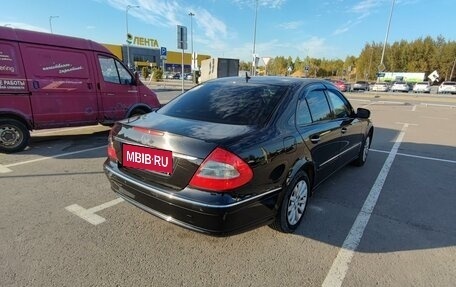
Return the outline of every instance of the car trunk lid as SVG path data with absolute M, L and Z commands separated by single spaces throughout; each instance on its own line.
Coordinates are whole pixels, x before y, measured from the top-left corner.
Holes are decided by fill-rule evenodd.
M 151 113 L 140 117 L 132 118 L 122 121 L 114 138 L 114 144 L 119 162 L 119 166 L 124 172 L 152 185 L 157 184 L 177 190 L 185 188 L 202 162 L 221 142 L 227 143 L 251 132 L 254 127 L 248 126 L 222 124 L 205 122 L 171 117 L 155 113 Z

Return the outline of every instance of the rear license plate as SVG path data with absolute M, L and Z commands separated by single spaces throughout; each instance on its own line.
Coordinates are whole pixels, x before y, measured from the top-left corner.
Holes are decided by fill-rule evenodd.
M 123 166 L 133 168 L 146 170 L 150 171 L 166 173 L 171 174 L 173 170 L 173 161 L 172 152 L 170 151 L 158 149 L 132 145 L 127 144 L 123 144 L 122 151 L 123 151 L 122 162 Z

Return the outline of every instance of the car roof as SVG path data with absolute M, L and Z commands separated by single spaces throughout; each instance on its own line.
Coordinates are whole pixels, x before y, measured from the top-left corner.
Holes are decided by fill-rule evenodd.
M 215 79 L 206 82 L 209 83 L 236 83 L 243 84 L 241 83 L 248 84 L 273 85 L 288 86 L 305 85 L 314 83 L 318 83 L 323 84 L 327 86 L 335 86 L 331 82 L 322 79 L 302 78 L 293 77 L 277 76 L 258 76 L 250 77 L 246 78 L 245 76 L 241 76 L 237 77 L 227 77 Z

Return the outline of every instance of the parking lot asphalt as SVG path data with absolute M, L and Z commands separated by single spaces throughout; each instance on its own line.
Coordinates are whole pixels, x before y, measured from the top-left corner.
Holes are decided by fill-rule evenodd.
M 369 107 L 376 130 L 367 163 L 361 168 L 346 166 L 316 190 L 303 221 L 295 234 L 282 234 L 266 226 L 229 237 L 213 237 L 187 230 L 157 218 L 118 199 L 111 191 L 101 165 L 105 159 L 108 128 L 101 126 L 37 131 L 32 133 L 31 145 L 27 150 L 14 154 L 0 154 L 0 286 L 453 286 L 456 281 L 456 181 L 456 100 L 452 97 L 433 97 L 409 95 L 379 95 L 368 93 L 347 93 L 354 107 Z M 159 98 L 168 100 L 178 95 L 179 91 L 158 91 Z

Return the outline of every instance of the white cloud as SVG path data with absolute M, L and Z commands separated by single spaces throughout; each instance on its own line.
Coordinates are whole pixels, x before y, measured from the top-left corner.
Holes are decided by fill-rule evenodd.
M 326 41 L 324 38 L 313 36 L 307 40 L 303 42 L 300 43 L 297 47 L 297 48 L 303 55 L 307 56 L 316 57 L 316 56 L 321 54 L 327 50 L 327 46 Z
M 49 33 L 51 31 L 47 28 L 43 28 L 41 27 L 28 24 L 19 22 L 9 22 L 7 23 L 0 23 L 0 26 L 5 26 L 20 29 L 30 30 L 34 31 L 43 32 Z
M 387 0 L 361 0 L 350 8 L 347 11 L 359 15 L 356 17 L 356 21 L 349 20 L 345 23 L 341 25 L 333 31 L 332 35 L 339 35 L 347 32 L 351 30 L 355 26 L 360 24 L 365 18 L 369 17 L 373 13 L 377 11 L 377 8 L 385 4 Z
M 286 1 L 287 0 L 258 0 L 258 5 L 264 7 L 275 9 L 277 8 L 281 8 L 282 6 Z M 233 3 L 237 4 L 240 7 L 247 7 L 251 8 L 255 7 L 255 1 L 253 0 L 233 0 Z
M 351 11 L 355 13 L 360 15 L 357 19 L 361 19 L 366 17 L 370 15 L 375 8 L 382 5 L 384 1 L 385 0 L 362 0 L 351 8 Z
M 259 57 L 268 57 L 285 56 L 290 55 L 293 59 L 297 56 L 304 58 L 307 56 L 314 57 L 328 57 L 332 55 L 336 49 L 329 47 L 324 38 L 313 36 L 306 40 L 298 43 L 288 42 L 284 42 L 277 39 L 273 39 L 266 42 L 261 42 L 256 44 L 256 52 Z M 229 56 L 232 57 L 236 57 L 246 61 L 251 61 L 252 48 L 252 43 L 245 43 L 242 47 L 230 51 Z
M 362 21 L 359 19 L 355 21 L 350 20 L 343 24 L 332 33 L 332 35 L 339 35 L 347 32 L 353 27 L 361 23 Z
M 229 37 L 227 27 L 223 21 L 215 17 L 207 9 L 200 7 L 195 7 L 185 6 L 182 1 L 142 0 L 106 0 L 108 4 L 117 9 L 125 11 L 127 5 L 137 5 L 141 8 L 133 8 L 129 9 L 129 15 L 139 18 L 143 21 L 154 26 L 168 27 L 173 27 L 177 25 L 183 25 L 183 23 L 189 21 L 188 14 L 190 10 L 196 15 L 193 17 L 194 31 L 197 27 L 200 33 L 194 33 L 194 41 L 205 45 L 212 50 L 219 51 L 226 50 Z
M 290 21 L 292 22 L 287 22 L 279 24 L 279 27 L 284 29 L 287 30 L 295 30 L 299 28 L 303 25 L 303 22 L 301 21 Z

